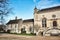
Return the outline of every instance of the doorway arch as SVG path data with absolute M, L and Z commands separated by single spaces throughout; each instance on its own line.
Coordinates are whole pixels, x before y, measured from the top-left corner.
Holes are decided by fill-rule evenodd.
M 53 27 L 56 27 L 57 25 L 57 21 L 53 21 Z

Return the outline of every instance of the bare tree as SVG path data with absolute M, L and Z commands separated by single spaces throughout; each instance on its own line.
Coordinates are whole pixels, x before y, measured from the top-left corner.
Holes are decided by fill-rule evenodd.
M 0 0 L 0 23 L 3 24 L 4 24 L 5 19 L 3 18 L 6 16 L 10 13 L 11 8 L 9 8 L 9 0 Z
M 4 17 L 5 17 L 10 13 L 11 9 L 10 7 L 9 9 L 9 0 L 0 0 L 0 22 L 3 26 L 4 29 L 5 20 Z

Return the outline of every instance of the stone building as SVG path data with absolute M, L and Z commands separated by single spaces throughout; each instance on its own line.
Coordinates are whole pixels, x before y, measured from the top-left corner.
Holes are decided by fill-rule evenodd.
M 21 33 L 21 29 L 22 23 L 22 19 L 17 19 L 17 18 L 13 20 L 10 20 L 7 24 L 7 28 L 6 26 L 7 31 L 10 31 L 10 33 Z
M 10 33 L 27 33 L 28 34 L 33 33 L 33 26 L 34 20 L 33 19 L 29 19 L 25 20 L 19 19 L 15 18 L 17 19 L 11 20 L 7 23 L 7 29 L 6 27 L 7 31 L 10 31 Z
M 40 10 L 35 7 L 34 12 L 34 19 L 26 19 L 28 20 L 17 19 L 17 16 L 15 20 L 10 20 L 7 24 L 7 30 L 10 30 L 11 33 L 25 33 L 29 34 L 32 33 L 36 33 L 36 35 L 43 36 L 56 36 L 60 35 L 60 6 L 57 6 L 48 8 L 42 9 L 40 9 Z
M 35 29 L 34 27 L 34 33 L 36 33 L 36 35 L 51 36 L 55 35 L 54 36 L 60 35 L 60 6 L 56 6 L 54 7 L 49 8 L 41 9 L 40 10 L 35 7 L 34 12 L 34 25 Z M 37 27 L 38 27 L 38 28 L 37 29 Z
M 28 20 L 23 20 L 22 28 L 25 28 L 26 33 L 28 34 L 33 33 L 33 32 L 34 20 L 32 19 L 26 19 Z

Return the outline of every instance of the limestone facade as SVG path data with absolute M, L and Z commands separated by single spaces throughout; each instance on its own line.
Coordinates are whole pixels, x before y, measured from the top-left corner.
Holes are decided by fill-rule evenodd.
M 22 28 L 26 27 L 25 28 L 25 30 L 27 34 L 33 33 L 33 29 L 34 23 L 33 25 L 34 21 L 33 19 L 26 19 L 28 20 L 23 20 Z
M 13 19 L 15 20 L 10 20 L 7 24 L 7 29 L 6 27 L 7 31 L 10 30 L 10 33 L 27 33 L 28 34 L 33 33 L 33 24 L 34 20 L 32 19 L 23 20 L 21 19 Z
M 35 7 L 34 12 L 34 19 L 29 19 L 25 20 L 19 19 L 21 20 L 17 19 L 18 20 L 20 20 L 16 22 L 16 20 L 13 20 L 11 23 L 11 19 L 7 24 L 7 30 L 10 30 L 11 33 L 25 33 L 29 34 L 32 33 L 36 33 L 36 35 L 43 36 L 53 36 L 54 35 L 55 36 L 60 35 L 60 6 L 56 6 L 56 7 L 47 8 L 43 9 L 40 9 L 40 10 Z M 13 21 L 14 21 L 14 22 L 13 23 Z
M 21 29 L 22 23 L 22 19 L 18 19 L 16 20 L 15 18 L 14 20 L 10 20 L 7 24 L 7 28 L 6 26 L 7 32 L 9 29 L 10 33 L 21 33 Z
M 60 6 L 52 7 L 51 8 L 41 9 L 41 10 L 39 10 L 36 8 L 34 9 L 34 27 L 35 27 L 35 31 L 34 31 L 36 33 L 36 35 L 43 35 L 43 36 L 46 35 L 46 36 L 50 36 L 52 33 L 53 30 L 57 30 L 55 32 L 57 32 L 56 35 L 59 35 L 60 34 Z M 36 29 L 36 27 L 40 27 Z M 50 31 L 50 30 L 52 30 Z M 37 29 L 38 29 L 38 30 Z M 37 31 L 36 31 L 37 30 Z M 57 31 L 58 30 L 58 31 Z M 46 33 L 47 32 L 47 33 Z

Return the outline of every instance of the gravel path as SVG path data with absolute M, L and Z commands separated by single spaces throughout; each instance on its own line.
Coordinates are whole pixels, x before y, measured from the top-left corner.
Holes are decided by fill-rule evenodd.
M 24 36 L 11 34 L 0 34 L 0 40 L 60 40 L 60 37 L 50 37 L 52 36 L 48 37 L 36 36 Z

